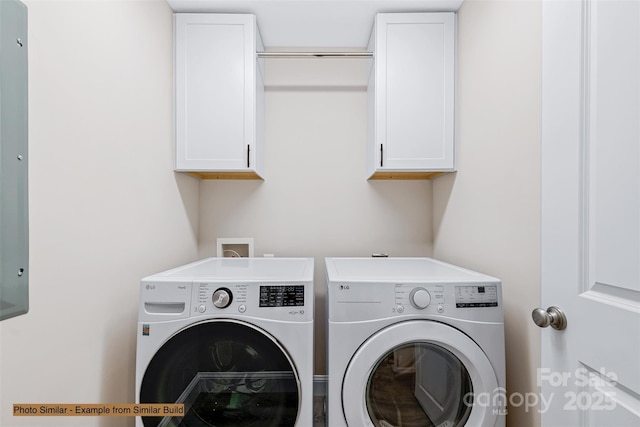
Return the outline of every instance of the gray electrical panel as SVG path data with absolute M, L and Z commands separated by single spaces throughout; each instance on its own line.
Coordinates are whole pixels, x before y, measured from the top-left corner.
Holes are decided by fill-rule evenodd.
M 28 241 L 29 223 L 28 218 L 28 116 L 27 7 L 19 0 L 0 0 L 0 320 L 26 313 L 28 309 L 29 250 Z

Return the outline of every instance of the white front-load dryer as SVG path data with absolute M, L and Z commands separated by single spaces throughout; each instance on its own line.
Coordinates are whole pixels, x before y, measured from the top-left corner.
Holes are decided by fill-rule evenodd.
M 177 414 L 136 417 L 136 426 L 233 427 L 307 427 L 313 424 L 313 322 L 314 315 L 313 258 L 209 258 L 145 278 L 141 282 L 137 339 L 136 372 L 136 403 L 184 403 L 184 414 Z
M 449 427 L 504 427 L 506 409 L 503 311 L 500 280 L 428 258 L 326 258 L 327 276 L 328 341 L 327 364 L 328 381 L 327 396 L 327 425 L 332 427 L 347 426 L 405 427 L 422 426 Z

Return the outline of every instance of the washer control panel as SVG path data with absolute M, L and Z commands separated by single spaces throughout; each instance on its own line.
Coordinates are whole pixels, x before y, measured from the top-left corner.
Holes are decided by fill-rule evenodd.
M 304 306 L 305 299 L 304 296 L 304 286 L 300 285 L 260 285 L 260 292 L 259 307 L 293 307 Z
M 241 284 L 222 285 L 213 283 L 194 283 L 193 293 L 194 297 L 193 312 L 203 314 L 216 313 L 230 309 L 231 305 L 238 306 L 246 304 L 247 298 L 247 285 Z
M 257 316 L 274 319 L 301 320 L 313 315 L 313 308 L 308 308 L 309 300 L 308 296 L 310 285 L 305 283 L 203 283 L 194 282 L 193 286 L 191 315 L 195 316 L 202 315 L 238 315 Z

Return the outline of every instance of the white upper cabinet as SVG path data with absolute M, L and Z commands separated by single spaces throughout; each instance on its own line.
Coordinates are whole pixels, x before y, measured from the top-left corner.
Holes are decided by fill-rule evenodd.
M 368 49 L 374 53 L 374 59 L 368 80 L 368 136 L 367 171 L 370 179 L 401 179 L 430 178 L 455 169 L 454 123 L 455 75 L 455 49 L 456 13 L 392 13 L 376 15 L 374 26 Z
M 272 0 L 166 0 L 175 13 L 193 12 L 208 13 L 248 13 L 256 15 L 265 46 L 272 47 L 327 49 L 347 47 L 354 48 L 366 48 L 375 15 L 382 12 L 455 12 L 462 6 L 464 0 L 314 0 L 294 1 Z
M 259 179 L 263 178 L 264 104 L 264 88 L 262 60 L 258 61 L 257 52 L 264 50 L 254 15 L 237 14 L 180 13 L 175 15 L 176 163 L 176 169 L 203 178 L 224 178 Z

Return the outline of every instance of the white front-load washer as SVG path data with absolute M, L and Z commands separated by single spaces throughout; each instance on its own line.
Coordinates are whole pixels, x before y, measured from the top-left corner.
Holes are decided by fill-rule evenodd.
M 500 280 L 428 258 L 327 258 L 328 353 L 327 425 L 331 427 L 348 426 L 404 427 L 423 426 L 448 427 L 505 427 L 505 364 L 503 311 Z
M 144 278 L 141 282 L 137 339 L 136 372 L 136 403 L 184 403 L 184 414 L 136 417 L 136 426 L 237 427 L 307 427 L 313 424 L 313 332 L 314 306 L 313 275 L 314 261 L 310 258 L 210 258 Z

